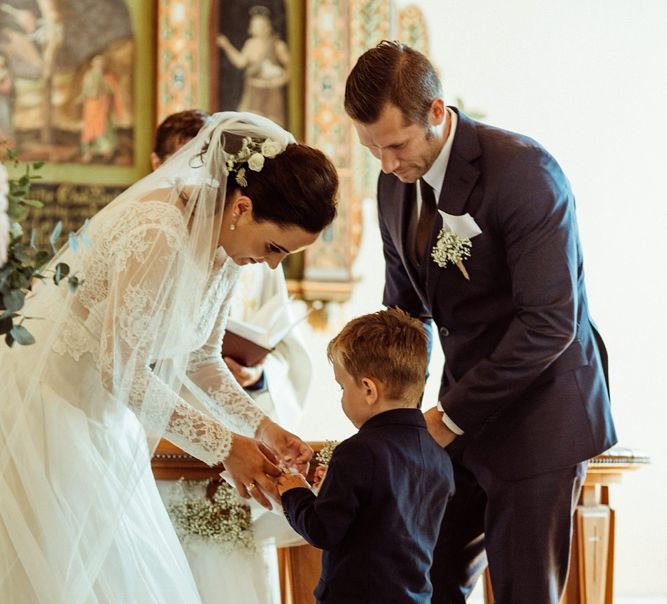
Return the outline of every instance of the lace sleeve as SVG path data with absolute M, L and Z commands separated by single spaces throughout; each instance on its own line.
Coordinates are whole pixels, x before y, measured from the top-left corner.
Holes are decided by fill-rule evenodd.
M 231 450 L 232 442 L 232 432 L 209 417 L 188 404 L 148 369 L 136 379 L 137 396 L 131 397 L 130 408 L 141 417 L 149 409 L 163 406 L 171 411 L 163 431 L 165 438 L 186 452 L 212 466 L 223 463 Z M 149 422 L 154 425 L 154 420 Z
M 261 421 L 266 417 L 256 405 L 254 401 L 238 383 L 223 360 L 221 354 L 222 342 L 229 312 L 230 300 L 233 292 L 232 288 L 221 305 L 216 321 L 209 338 L 205 345 L 192 353 L 188 370 L 188 376 L 192 381 L 192 389 L 201 391 L 205 396 L 199 397 L 213 416 L 234 430 L 247 436 L 254 436 Z
M 99 359 L 100 372 L 105 388 L 113 394 L 114 400 L 131 408 L 140 420 L 148 436 L 154 438 L 166 435 L 172 442 L 210 465 L 223 462 L 232 447 L 232 433 L 190 405 L 177 394 L 180 390 L 179 358 L 172 353 L 176 343 L 187 342 L 187 330 L 178 329 L 180 313 L 189 310 L 179 304 L 179 291 L 183 290 L 183 283 L 175 281 L 188 274 L 180 267 L 188 261 L 183 256 L 182 238 L 177 230 L 150 223 L 128 229 L 126 235 L 114 245 L 114 255 L 109 264 L 109 296 L 102 329 Z

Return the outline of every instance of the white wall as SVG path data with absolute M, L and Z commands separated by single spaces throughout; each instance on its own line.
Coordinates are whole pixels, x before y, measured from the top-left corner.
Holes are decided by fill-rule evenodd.
M 431 25 L 432 58 L 441 70 L 448 102 L 461 95 L 468 107 L 485 111 L 487 122 L 531 135 L 547 147 L 563 165 L 577 195 L 579 224 L 584 248 L 590 306 L 610 351 L 613 407 L 621 444 L 648 452 L 652 465 L 624 478 L 623 483 L 612 489 L 612 501 L 617 513 L 616 595 L 634 601 L 642 597 L 667 598 L 667 450 L 666 321 L 667 201 L 661 182 L 667 172 L 667 3 L 663 0 L 561 0 L 557 2 L 476 0 L 464 3 L 447 0 L 417 1 Z M 368 222 L 358 265 L 360 280 L 352 302 L 332 310 L 329 333 L 309 332 L 317 374 L 300 433 L 309 439 L 343 438 L 353 431 L 339 409 L 338 392 L 324 355 L 325 344 L 345 319 L 379 308 L 382 284 L 382 256 L 372 204 L 366 210 Z M 435 393 L 436 383 L 431 383 L 428 392 Z M 434 365 L 443 361 L 436 353 Z

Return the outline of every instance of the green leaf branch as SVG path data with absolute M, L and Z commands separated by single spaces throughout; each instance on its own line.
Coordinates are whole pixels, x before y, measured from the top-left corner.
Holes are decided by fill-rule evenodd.
M 58 240 L 62 231 L 62 223 L 57 223 L 49 237 L 50 250 L 40 248 L 37 244 L 34 229 L 27 239 L 21 224 L 28 216 L 31 210 L 39 210 L 44 206 L 41 202 L 30 198 L 30 189 L 33 182 L 41 178 L 37 173 L 45 163 L 42 162 L 29 162 L 24 164 L 24 170 L 17 178 L 8 178 L 7 207 L 7 214 L 9 222 L 9 244 L 7 250 L 7 260 L 0 268 L 0 335 L 4 335 L 6 344 L 11 347 L 15 343 L 22 345 L 34 344 L 35 339 L 23 323 L 27 320 L 35 317 L 25 317 L 22 313 L 26 298 L 37 281 L 52 278 L 57 286 L 65 279 L 71 291 L 75 291 L 81 282 L 66 263 L 59 262 L 53 270 L 45 268 L 55 252 Z M 79 237 L 87 246 L 90 242 L 85 234 L 86 224 L 78 236 L 72 233 L 69 237 L 70 243 L 74 242 L 77 249 Z M 6 159 L 13 164 L 15 169 L 20 166 L 16 149 L 8 149 Z

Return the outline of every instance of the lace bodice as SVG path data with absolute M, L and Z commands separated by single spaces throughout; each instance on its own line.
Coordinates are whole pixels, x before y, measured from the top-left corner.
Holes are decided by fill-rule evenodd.
M 188 231 L 181 212 L 172 205 L 156 201 L 136 201 L 114 208 L 92 223 L 89 233 L 93 246 L 85 258 L 81 273 L 83 280 L 54 345 L 55 351 L 76 361 L 92 359 L 105 390 L 115 398 L 126 401 L 139 418 L 150 437 L 163 435 L 183 449 L 212 465 L 224 461 L 231 448 L 233 430 L 253 436 L 264 416 L 233 377 L 220 355 L 221 346 L 233 288 L 238 276 L 238 267 L 220 248 L 208 268 L 207 276 L 198 275 L 196 265 L 187 254 Z M 174 279 L 189 279 L 188 288 Z M 180 363 L 185 369 L 184 374 L 175 369 Z

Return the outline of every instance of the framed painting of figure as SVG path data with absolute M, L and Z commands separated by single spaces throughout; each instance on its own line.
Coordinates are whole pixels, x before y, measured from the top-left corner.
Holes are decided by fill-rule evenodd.
M 63 220 L 67 229 L 74 229 L 116 194 L 148 171 L 154 111 L 153 75 L 154 71 L 154 52 L 151 38 L 154 33 L 154 9 L 151 2 L 140 0 L 3 0 L 0 4 L 0 139 L 18 150 L 20 160 L 46 162 L 40 173 L 41 179 L 30 195 L 46 203 L 45 207 L 35 217 L 41 230 L 46 230 L 54 221 Z
M 303 133 L 303 113 L 304 17 L 305 9 L 303 1 L 275 0 L 220 0 L 211 3 L 210 34 L 210 107 L 212 111 L 227 110 L 249 111 L 263 115 L 290 130 L 299 138 Z
M 151 112 L 149 81 L 142 89 L 141 82 L 147 79 L 136 71 L 150 66 L 150 40 L 141 29 L 152 26 L 150 3 L 137 0 L 3 0 L 0 7 L 0 135 L 19 150 L 20 159 L 48 161 L 44 177 L 57 173 L 58 179 L 85 178 L 95 182 L 123 179 L 128 183 L 148 164 L 140 143 L 147 133 L 140 125 L 148 120 L 144 112 Z M 111 172 L 98 171 L 101 167 L 118 169 Z

